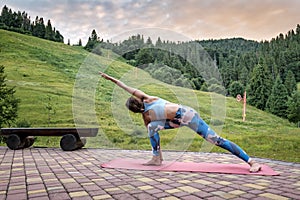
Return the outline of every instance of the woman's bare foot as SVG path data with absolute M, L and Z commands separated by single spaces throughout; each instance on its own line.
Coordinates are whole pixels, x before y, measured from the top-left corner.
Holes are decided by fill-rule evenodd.
M 149 166 L 160 166 L 162 164 L 162 160 L 161 160 L 160 156 L 153 156 L 151 160 L 146 163 L 145 163 L 142 165 Z
M 249 164 L 250 166 L 250 170 L 248 170 L 252 173 L 259 172 L 260 171 L 262 166 L 258 163 L 253 161 L 252 160 Z

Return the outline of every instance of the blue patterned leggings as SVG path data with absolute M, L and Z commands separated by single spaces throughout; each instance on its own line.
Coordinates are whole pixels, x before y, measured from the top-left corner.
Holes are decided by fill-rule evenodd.
M 239 146 L 232 142 L 221 137 L 214 132 L 204 121 L 194 109 L 185 106 L 181 106 L 178 110 L 174 119 L 172 120 L 163 120 L 153 121 L 149 123 L 147 127 L 151 145 L 152 147 L 152 151 L 153 155 L 158 156 L 160 148 L 160 137 L 158 131 L 165 129 L 169 129 L 178 128 L 182 126 L 186 126 L 190 128 L 205 139 L 211 143 L 221 147 L 227 150 L 233 154 L 240 158 L 246 162 L 250 162 L 250 158 Z

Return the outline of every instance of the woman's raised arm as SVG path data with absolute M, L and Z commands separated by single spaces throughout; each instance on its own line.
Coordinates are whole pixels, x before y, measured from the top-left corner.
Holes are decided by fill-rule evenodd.
M 130 87 L 125 84 L 121 81 L 116 79 L 113 77 L 106 74 L 102 72 L 99 72 L 100 75 L 104 78 L 111 81 L 129 93 L 136 97 L 140 99 L 148 99 L 149 97 L 150 96 L 146 94 L 142 91 L 135 88 Z

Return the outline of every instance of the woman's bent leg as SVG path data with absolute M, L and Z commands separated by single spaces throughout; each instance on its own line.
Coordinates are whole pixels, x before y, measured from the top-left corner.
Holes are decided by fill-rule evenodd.
M 148 134 L 152 148 L 152 152 L 154 156 L 158 156 L 159 155 L 160 147 L 160 137 L 158 131 L 164 129 L 164 122 L 160 121 L 152 121 L 154 122 L 150 122 L 147 127 L 148 131 Z
M 148 162 L 143 165 L 161 165 L 162 161 L 162 157 L 160 147 L 160 137 L 158 131 L 164 129 L 164 122 L 160 121 L 152 121 L 154 122 L 150 122 L 147 127 L 148 129 L 148 134 L 152 148 L 152 152 L 153 156 L 151 160 Z

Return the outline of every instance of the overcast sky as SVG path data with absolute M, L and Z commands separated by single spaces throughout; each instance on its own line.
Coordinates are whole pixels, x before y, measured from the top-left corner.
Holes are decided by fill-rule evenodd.
M 95 29 L 100 38 L 116 40 L 121 34 L 128 38 L 125 32 L 130 35 L 149 30 L 154 30 L 156 35 L 165 34 L 165 40 L 174 40 L 166 37 L 173 35 L 179 40 L 180 37 L 191 40 L 214 39 L 240 37 L 258 41 L 265 40 L 269 40 L 275 37 L 280 33 L 286 33 L 290 30 L 295 29 L 297 24 L 300 24 L 300 0 L 172 0 L 82 0 L 0 0 L 1 10 L 5 4 L 14 11 L 26 11 L 33 21 L 37 15 L 44 18 L 45 24 L 49 18 L 53 26 L 62 33 L 65 39 L 65 44 L 69 38 L 72 44 L 78 43 L 80 37 L 84 46 L 93 29 Z M 151 39 L 156 41 L 157 37 Z

